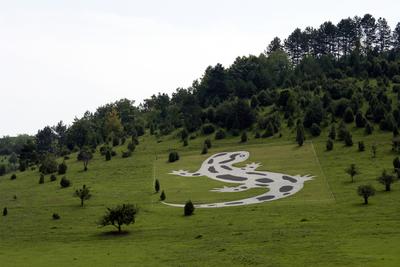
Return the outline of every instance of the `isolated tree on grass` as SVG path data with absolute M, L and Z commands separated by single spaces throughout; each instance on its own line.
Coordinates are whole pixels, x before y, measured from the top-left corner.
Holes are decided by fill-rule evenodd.
M 164 191 L 163 189 L 160 195 L 160 200 L 163 201 L 166 199 L 166 195 Z
M 82 185 L 84 186 L 80 189 L 77 189 L 74 194 L 74 196 L 80 198 L 81 202 L 81 207 L 85 206 L 84 205 L 84 201 L 90 199 L 91 197 L 90 191 L 88 186 L 87 188 L 86 185 Z
M 301 122 L 299 120 L 297 124 L 296 135 L 296 141 L 300 147 L 301 146 L 302 146 L 304 142 L 305 138 L 304 128 Z
M 156 194 L 157 193 L 158 193 L 160 189 L 160 184 L 158 179 L 156 179 L 155 182 L 154 186 Z
M 83 163 L 84 167 L 84 171 L 86 171 L 88 170 L 88 166 L 89 162 L 92 158 L 93 156 L 89 148 L 83 148 L 78 155 L 78 160 L 81 160 Z
M 375 195 L 375 190 L 373 186 L 369 185 L 360 185 L 357 190 L 358 195 L 364 198 L 364 204 L 367 205 L 368 203 L 368 198 L 371 196 Z
M 107 212 L 106 213 L 101 219 L 99 223 L 99 225 L 103 226 L 103 227 L 111 225 L 117 228 L 119 233 L 121 233 L 121 229 L 122 225 L 127 225 L 135 223 L 135 218 L 138 212 L 138 210 L 136 206 L 131 204 L 124 204 L 118 206 L 114 208 L 107 208 Z
M 354 176 L 358 175 L 359 173 L 359 172 L 355 164 L 352 164 L 345 170 L 347 174 L 349 174 L 351 178 L 351 181 L 353 184 L 354 180 Z
M 377 178 L 378 182 L 379 182 L 384 185 L 385 185 L 385 191 L 389 192 L 390 190 L 391 192 L 391 184 L 395 182 L 396 178 L 396 177 L 387 173 L 385 169 L 382 173 L 382 175 Z
M 187 216 L 191 216 L 193 213 L 195 209 L 195 208 L 192 202 L 191 201 L 190 199 L 189 201 L 187 201 L 184 207 L 184 215 Z

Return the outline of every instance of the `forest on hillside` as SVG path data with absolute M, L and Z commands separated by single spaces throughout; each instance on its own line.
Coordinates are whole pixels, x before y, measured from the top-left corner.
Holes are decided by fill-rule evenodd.
M 324 127 L 333 127 L 334 123 L 340 124 L 341 138 L 345 139 L 352 136 L 346 129 L 346 123 L 355 123 L 355 127 L 364 128 L 367 134 L 371 134 L 375 126 L 385 131 L 393 131 L 397 136 L 400 123 L 400 107 L 398 103 L 400 96 L 400 22 L 392 30 L 385 18 L 375 18 L 369 13 L 362 17 L 344 18 L 336 25 L 329 21 L 323 23 L 317 28 L 296 29 L 283 41 L 276 36 L 259 56 L 251 55 L 236 58 L 232 65 L 226 68 L 220 64 L 208 67 L 201 78 L 197 80 L 188 88 L 179 88 L 171 95 L 163 94 L 153 95 L 138 106 L 132 100 L 124 99 L 99 107 L 95 112 L 87 112 L 80 118 L 76 118 L 70 126 L 60 121 L 56 126 L 48 126 L 39 130 L 35 136 L 4 137 L 0 139 L 0 155 L 7 155 L 15 161 L 16 156 L 20 170 L 39 163 L 50 157 L 64 156 L 73 151 L 80 151 L 110 142 L 115 146 L 127 141 L 137 142 L 136 137 L 143 135 L 146 131 L 155 136 L 167 135 L 179 129 L 182 139 L 187 139 L 190 134 L 197 132 L 208 134 L 219 131 L 221 138 L 226 134 L 238 135 L 241 131 L 251 129 L 257 137 L 269 137 L 280 133 L 281 127 L 297 127 L 297 133 L 303 131 L 317 137 Z M 5 173 L 15 165 L 0 162 L 0 175 Z

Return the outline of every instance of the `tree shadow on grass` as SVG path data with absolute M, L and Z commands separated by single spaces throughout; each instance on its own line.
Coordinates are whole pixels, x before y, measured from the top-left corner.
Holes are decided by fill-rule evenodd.
M 96 237 L 103 239 L 118 238 L 122 238 L 122 237 L 130 235 L 130 231 L 124 230 L 120 232 L 116 231 L 105 231 L 95 234 L 95 238 Z

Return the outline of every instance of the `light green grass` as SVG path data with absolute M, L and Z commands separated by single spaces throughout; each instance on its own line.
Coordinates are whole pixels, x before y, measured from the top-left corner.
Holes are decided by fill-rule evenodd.
M 208 155 L 222 151 L 246 150 L 251 153 L 249 161 L 262 162 L 261 169 L 292 174 L 308 174 L 316 176 L 314 180 L 306 182 L 303 190 L 293 196 L 280 200 L 255 205 L 214 209 L 197 209 L 193 217 L 183 217 L 183 209 L 170 207 L 159 203 L 157 194 L 153 193 L 153 179 L 157 176 L 170 202 L 182 202 L 190 198 L 195 202 L 206 202 L 235 199 L 259 193 L 259 189 L 240 193 L 215 193 L 208 190 L 225 184 L 205 178 L 187 178 L 168 175 L 170 171 L 180 169 L 196 170 L 207 156 L 200 153 L 205 136 L 189 141 L 189 146 L 185 147 L 172 136 L 162 138 L 162 143 L 157 143 L 155 137 L 145 136 L 131 158 L 122 159 L 120 155 L 107 162 L 97 154 L 90 163 L 88 172 L 82 172 L 83 165 L 75 160 L 75 154 L 67 161 L 68 167 L 67 177 L 72 180 L 72 187 L 60 190 L 59 181 L 50 183 L 47 175 L 45 184 L 38 185 L 39 175 L 36 170 L 17 174 L 18 178 L 12 181 L 5 177 L 0 178 L 0 208 L 7 206 L 9 210 L 8 217 L 0 217 L 0 266 L 219 266 L 223 265 L 242 266 L 399 266 L 400 229 L 399 223 L 400 183 L 393 185 L 393 192 L 385 193 L 375 179 L 385 167 L 390 170 L 394 155 L 390 150 L 390 134 L 377 133 L 366 138 L 360 131 L 355 131 L 354 141 L 364 140 L 367 146 L 365 153 L 357 152 L 357 147 L 347 148 L 337 141 L 333 151 L 325 152 L 325 137 L 316 138 L 299 149 L 293 142 L 293 138 L 286 129 L 282 138 L 252 140 L 247 144 L 239 144 L 239 137 L 213 142 L 213 146 Z M 113 228 L 98 228 L 95 223 L 108 207 L 125 202 L 136 203 L 141 209 L 135 225 L 124 228 L 130 231 L 129 235 L 117 236 L 107 234 Z M 377 195 L 372 197 L 368 206 L 361 205 L 362 201 L 355 193 L 357 185 L 371 182 L 378 190 Z M 90 187 L 93 195 L 84 208 L 79 208 L 79 200 L 72 196 L 74 189 L 84 184 Z M 356 163 L 362 172 L 353 184 L 343 170 L 351 163 Z M 168 152 L 172 149 L 178 149 L 182 159 L 174 164 L 167 163 Z M 374 142 L 380 143 L 377 159 L 371 159 L 370 146 Z M 51 216 L 54 211 L 61 215 L 60 221 L 53 221 Z

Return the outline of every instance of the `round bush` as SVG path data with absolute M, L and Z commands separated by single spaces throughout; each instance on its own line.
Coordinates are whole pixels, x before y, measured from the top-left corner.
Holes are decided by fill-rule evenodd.
M 54 221 L 55 220 L 59 220 L 60 219 L 60 215 L 57 213 L 53 213 L 52 217 Z
M 179 160 L 179 156 L 178 152 L 174 151 L 169 153 L 169 157 L 168 161 L 171 163 Z
M 207 154 L 208 152 L 208 147 L 205 143 L 203 146 L 203 148 L 201 154 Z
M 163 189 L 160 195 L 160 200 L 163 201 L 166 199 L 166 195 L 164 191 Z
M 202 133 L 206 135 L 207 135 L 211 134 L 215 132 L 215 127 L 211 124 L 204 124 L 202 127 Z
M 12 174 L 10 178 L 11 180 L 15 180 L 17 178 L 16 174 Z
M 219 129 L 215 134 L 215 138 L 216 140 L 220 140 L 226 138 L 226 134 L 225 130 L 221 129 Z
M 50 176 L 50 181 L 52 182 L 57 180 L 56 174 L 55 176 L 54 174 Z
M 67 170 L 67 166 L 64 160 L 62 163 L 58 165 L 58 174 L 61 175 L 65 174 Z
M 192 202 L 190 201 L 191 200 L 187 201 L 184 207 L 184 215 L 187 216 L 191 216 L 193 213 L 195 209 L 195 208 Z
M 71 184 L 70 180 L 68 180 L 65 176 L 61 179 L 60 184 L 60 185 L 62 188 L 66 188 L 70 186 Z

